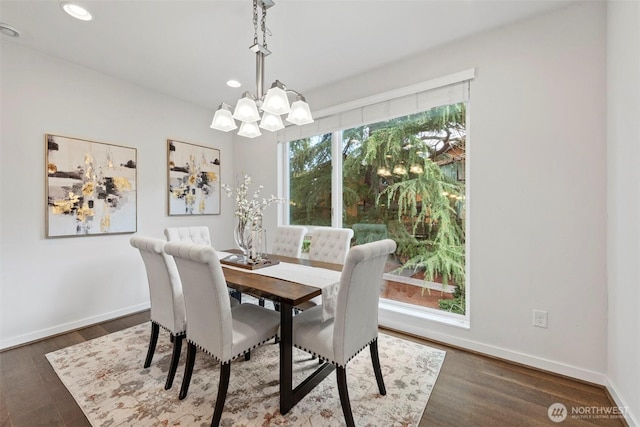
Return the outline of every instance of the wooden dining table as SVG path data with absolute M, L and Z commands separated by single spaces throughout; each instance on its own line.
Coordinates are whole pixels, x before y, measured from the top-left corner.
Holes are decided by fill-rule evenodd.
M 268 299 L 279 305 L 281 319 L 280 332 L 280 413 L 284 415 L 328 375 L 334 370 L 335 366 L 329 363 L 322 364 L 317 370 L 295 387 L 293 385 L 293 323 L 294 307 L 323 293 L 320 288 L 299 283 L 258 274 L 253 274 L 250 270 L 234 268 L 222 263 L 223 271 L 228 285 L 241 292 Z M 342 271 L 342 265 L 274 255 L 268 255 L 268 259 L 277 260 L 281 262 L 306 265 L 338 271 Z M 239 250 L 226 250 L 224 252 L 239 254 Z

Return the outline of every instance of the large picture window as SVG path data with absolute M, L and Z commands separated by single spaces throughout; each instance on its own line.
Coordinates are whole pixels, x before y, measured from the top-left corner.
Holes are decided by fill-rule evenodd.
M 284 193 L 291 200 L 282 218 L 284 223 L 311 226 L 325 225 L 352 228 L 354 232 L 353 246 L 385 238 L 392 238 L 398 245 L 395 255 L 388 260 L 380 301 L 451 318 L 459 317 L 468 323 L 466 236 L 466 187 L 468 97 L 459 102 L 422 104 L 430 107 L 424 110 L 340 129 L 323 128 L 324 132 L 283 142 L 286 176 Z
M 329 133 L 289 142 L 289 157 L 290 185 L 289 189 L 290 211 L 289 223 L 293 225 L 308 225 L 331 226 L 331 190 L 332 186 L 331 177 L 332 165 L 331 158 L 332 134 Z

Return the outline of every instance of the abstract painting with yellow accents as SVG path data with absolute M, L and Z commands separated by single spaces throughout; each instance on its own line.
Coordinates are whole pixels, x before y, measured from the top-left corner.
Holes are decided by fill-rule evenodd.
M 46 162 L 46 195 L 47 203 L 46 226 L 47 237 L 60 237 L 128 233 L 134 233 L 137 229 L 137 190 L 136 186 L 137 168 L 137 150 L 133 148 L 56 135 L 46 134 L 45 139 L 47 151 Z
M 203 215 L 220 214 L 220 150 L 207 147 L 168 139 L 167 143 L 168 151 L 168 215 Z

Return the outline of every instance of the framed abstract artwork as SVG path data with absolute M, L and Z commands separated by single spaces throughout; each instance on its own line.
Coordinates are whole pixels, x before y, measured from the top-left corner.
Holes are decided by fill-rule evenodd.
M 220 150 L 179 141 L 168 139 L 167 143 L 168 153 L 168 215 L 207 215 L 220 214 Z
M 134 233 L 137 229 L 137 150 L 133 148 L 56 135 L 46 134 L 46 205 L 46 238 L 127 233 Z

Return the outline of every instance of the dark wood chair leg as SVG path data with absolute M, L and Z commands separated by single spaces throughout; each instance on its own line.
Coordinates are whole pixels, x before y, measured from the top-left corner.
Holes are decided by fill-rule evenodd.
M 197 349 L 195 345 L 191 343 L 188 343 L 187 350 L 187 356 L 185 366 L 185 371 L 181 388 L 179 395 L 179 400 L 183 400 L 187 394 L 193 370 L 196 352 Z
M 151 324 L 151 335 L 147 354 L 144 365 L 144 368 L 148 368 L 150 366 L 155 350 L 158 338 L 159 332 L 159 325 L 153 322 Z
M 346 371 L 345 367 L 336 367 L 337 382 L 338 388 L 341 404 L 347 427 L 355 427 L 354 419 L 351 410 L 347 387 L 346 376 Z
M 176 372 L 180 356 L 182 344 L 183 338 L 184 340 L 184 335 L 174 336 L 172 333 L 173 341 L 173 348 L 172 357 L 168 374 L 167 379 L 165 385 L 165 390 L 171 389 Z
M 239 302 L 241 303 L 242 301 L 242 294 L 240 291 L 234 290 L 233 290 L 230 295 L 234 298 Z
M 170 343 L 174 343 L 175 338 L 174 334 L 170 334 Z
M 259 298 L 258 302 L 260 307 L 265 307 L 265 299 L 263 298 Z
M 370 350 L 373 367 L 380 394 L 382 395 L 386 395 L 386 391 L 381 370 L 378 352 L 377 339 L 370 344 Z
M 249 361 L 251 357 L 251 353 L 250 350 L 248 351 L 244 354 L 245 361 Z
M 218 392 L 216 402 L 215 408 L 211 425 L 213 427 L 218 427 L 220 423 L 221 418 L 225 402 L 230 378 L 231 363 L 227 363 L 225 364 L 221 364 L 220 379 Z

